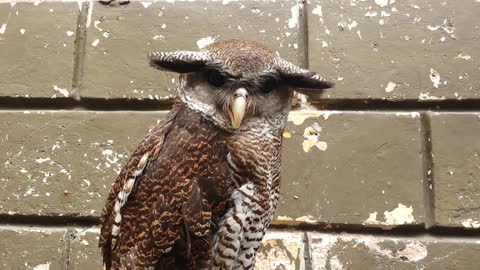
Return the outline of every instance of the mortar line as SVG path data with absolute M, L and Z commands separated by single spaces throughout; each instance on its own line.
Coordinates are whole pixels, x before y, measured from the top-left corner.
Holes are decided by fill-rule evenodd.
M 74 56 L 72 84 L 72 97 L 77 101 L 81 101 L 81 91 L 85 60 L 86 50 L 86 43 L 87 31 L 86 27 L 87 19 L 87 15 L 90 3 L 88 2 L 83 2 L 81 10 L 78 15 L 77 19 L 76 36 L 74 46 Z
M 425 215 L 425 227 L 428 229 L 435 225 L 435 220 L 434 209 L 435 205 L 434 196 L 434 166 L 432 154 L 432 147 L 431 126 L 430 117 L 428 112 L 422 112 L 420 116 L 421 128 L 421 148 L 423 176 L 423 196 Z
M 304 232 L 304 254 L 305 270 L 313 270 L 312 265 L 312 258 L 310 252 L 310 240 L 309 236 L 307 232 Z

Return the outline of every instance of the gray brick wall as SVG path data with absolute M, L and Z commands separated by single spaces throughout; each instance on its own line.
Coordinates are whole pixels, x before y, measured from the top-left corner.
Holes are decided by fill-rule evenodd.
M 296 102 L 284 136 L 282 194 L 275 219 L 260 251 L 256 269 L 362 269 L 478 269 L 477 258 L 480 254 L 480 103 L 480 81 L 476 76 L 480 69 L 480 0 L 443 1 L 439 0 L 397 1 L 393 0 L 243 1 L 133 1 L 127 4 L 74 1 L 28 1 L 20 2 L 0 1 L 0 178 L 0 269 L 102 269 L 98 247 L 98 218 L 111 183 L 134 147 L 170 108 L 175 76 L 147 68 L 146 52 L 196 48 L 209 39 L 245 38 L 263 42 L 291 61 L 317 71 L 336 82 L 336 88 L 330 91 L 323 102 L 314 104 L 302 99 Z

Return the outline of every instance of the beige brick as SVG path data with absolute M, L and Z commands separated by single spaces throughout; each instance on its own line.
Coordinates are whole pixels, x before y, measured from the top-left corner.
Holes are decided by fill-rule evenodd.
M 438 1 L 434 0 L 412 1 L 359 1 L 313 0 L 308 3 L 309 64 L 311 69 L 320 71 L 325 77 L 337 79 L 337 88 L 329 93 L 330 98 L 418 99 L 422 100 L 479 98 L 480 94 L 478 90 L 480 84 L 473 74 L 478 74 L 478 64 L 475 59 L 480 58 L 480 34 L 478 36 L 480 5 L 474 1 L 467 0 L 453 1 Z M 440 75 L 430 79 L 431 69 Z M 439 78 L 438 85 L 433 82 Z
M 314 223 L 318 222 L 360 224 L 387 227 L 404 224 L 420 224 L 424 222 L 424 209 L 422 201 L 422 165 L 420 152 L 421 142 L 419 117 L 418 113 L 375 113 L 335 112 L 323 111 L 323 112 L 292 113 L 286 129 L 288 138 L 284 138 L 281 196 L 277 212 L 277 222 L 288 223 L 297 221 Z
M 87 97 L 114 98 L 130 98 L 163 99 L 168 97 L 176 85 L 171 80 L 178 78 L 176 74 L 161 72 L 149 67 L 146 54 L 153 51 L 197 50 L 202 38 L 229 39 L 233 38 L 248 39 L 262 42 L 289 60 L 298 63 L 303 59 L 304 46 L 299 32 L 296 13 L 298 9 L 297 1 L 233 1 L 227 4 L 202 0 L 193 2 L 187 1 L 160 1 L 152 3 L 134 1 L 127 5 L 115 7 L 106 6 L 96 3 L 92 7 L 91 23 L 88 28 L 88 38 L 86 52 L 85 72 L 83 82 L 82 96 Z
M 437 224 L 444 226 L 459 226 L 469 228 L 480 228 L 480 142 L 478 136 L 480 133 L 480 113 L 444 113 L 440 114 L 432 113 L 431 117 L 432 149 L 434 165 L 433 175 L 434 179 L 435 220 Z
M 75 36 L 78 7 L 77 3 L 41 2 L 20 3 L 4 1 L 0 5 L 0 73 L 2 77 L 0 81 L 0 96 L 13 97 L 40 97 L 44 98 L 57 97 L 63 98 L 71 93 L 73 73 L 73 48 Z
M 255 267 L 256 270 L 301 270 L 305 269 L 304 252 L 304 233 L 291 231 L 278 231 L 274 230 L 267 232 L 264 238 L 263 245 L 258 251 L 257 260 Z M 76 234 L 70 245 L 71 249 L 69 266 L 71 270 L 92 269 L 101 269 L 102 265 L 102 260 L 98 247 L 97 249 L 99 229 L 77 229 Z
M 138 112 L 107 113 L 97 112 L 38 112 L 5 112 L 0 114 L 1 167 L 0 172 L 0 213 L 18 213 L 32 215 L 64 215 L 99 216 L 108 192 L 125 160 L 148 131 L 152 127 L 165 115 L 161 112 L 144 113 Z
M 296 112 L 291 115 L 287 128 L 292 138 L 284 139 L 282 191 L 276 218 L 278 223 L 293 222 L 369 223 L 374 226 L 385 226 L 398 225 L 404 222 L 416 224 L 423 222 L 422 196 L 419 123 L 417 115 L 377 114 L 317 112 L 309 118 L 303 113 Z M 0 182 L 0 213 L 11 214 L 99 216 L 111 184 L 128 156 L 152 126 L 163 117 L 164 113 L 118 112 L 36 112 L 5 112 L 1 114 L 0 135 L 2 163 Z M 305 153 L 309 140 L 304 138 L 304 131 L 323 129 L 311 140 L 318 140 L 319 147 L 314 146 Z M 376 213 L 376 218 L 370 217 Z
M 66 254 L 64 250 L 64 236 L 67 231 L 63 229 L 30 228 L 26 227 L 6 226 L 0 226 L 0 258 L 0 268 L 9 270 L 24 269 L 41 269 L 58 270 L 63 269 L 66 259 Z
M 353 270 L 376 269 L 380 270 L 389 269 L 416 270 L 420 269 L 431 270 L 446 270 L 454 269 L 471 270 L 478 269 L 478 263 L 472 258 L 478 255 L 480 251 L 480 243 L 472 240 L 459 238 L 452 239 L 390 237 L 383 237 L 367 235 L 335 234 L 308 233 L 312 269 L 321 270 L 333 270 L 346 269 Z

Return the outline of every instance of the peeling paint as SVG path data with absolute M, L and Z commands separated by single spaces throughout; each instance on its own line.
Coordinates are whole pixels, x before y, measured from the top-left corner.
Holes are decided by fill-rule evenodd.
M 317 124 L 319 123 L 314 123 L 314 125 L 305 128 L 303 136 L 304 138 L 302 145 L 304 152 L 310 152 L 311 148 L 315 146 L 320 150 L 322 151 L 326 151 L 327 149 L 327 143 L 324 141 L 320 141 L 319 138 L 321 130 L 321 127 Z
M 459 59 L 470 60 L 471 58 L 471 56 L 469 55 L 464 55 L 461 53 L 456 57 L 454 58 Z
M 299 17 L 300 7 L 298 3 L 292 7 L 291 10 L 291 17 L 288 21 L 288 27 L 291 28 L 297 27 L 298 29 L 299 23 Z
M 440 75 L 437 71 L 432 68 L 430 69 L 430 73 L 429 75 L 430 79 L 432 82 L 434 87 L 437 88 L 439 87 L 440 83 Z
M 478 220 L 474 220 L 470 218 L 465 220 L 464 219 L 461 223 L 463 227 L 464 226 L 466 228 L 473 228 L 475 229 L 480 228 L 480 222 Z
M 98 46 L 98 45 L 100 41 L 99 39 L 96 39 L 90 44 L 94 47 Z
M 392 82 L 389 82 L 386 88 L 385 89 L 386 92 L 388 93 L 394 91 L 395 88 L 397 84 Z
M 53 89 L 57 92 L 58 92 L 64 96 L 65 97 L 69 97 L 69 93 L 67 89 L 65 88 L 58 87 L 57 85 L 53 85 Z
M 49 270 L 50 268 L 51 263 L 50 262 L 46 262 L 48 263 L 41 264 L 34 267 L 33 270 Z
M 368 218 L 363 222 L 364 224 L 381 225 L 398 225 L 415 223 L 416 221 L 413 215 L 413 207 L 411 206 L 407 207 L 403 204 L 399 203 L 397 208 L 396 208 L 391 211 L 384 211 L 384 221 L 377 221 L 377 212 L 370 213 Z
M 3 34 L 5 33 L 7 25 L 6 23 L 3 23 L 1 27 L 0 28 L 0 34 L 4 35 Z
M 428 92 L 421 92 L 418 99 L 422 101 L 423 100 L 445 100 L 446 98 L 444 96 L 440 97 L 433 96 Z
M 335 114 L 339 114 L 342 112 L 336 111 L 324 111 L 304 110 L 299 110 L 297 111 L 293 111 L 289 113 L 287 121 L 292 122 L 296 125 L 300 125 L 303 124 L 306 119 L 311 118 L 317 118 L 321 116 L 326 120 L 328 119 L 330 115 Z
M 375 0 L 375 3 L 381 7 L 384 7 L 390 4 L 396 3 L 395 2 L 395 0 Z

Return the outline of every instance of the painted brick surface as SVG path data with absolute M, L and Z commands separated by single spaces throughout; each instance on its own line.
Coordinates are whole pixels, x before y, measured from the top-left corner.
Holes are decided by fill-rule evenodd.
M 311 69 L 320 71 L 325 77 L 337 80 L 337 88 L 329 96 L 333 98 L 415 99 L 423 100 L 479 98 L 479 81 L 474 79 L 479 67 L 477 60 L 480 56 L 480 24 L 478 17 L 480 10 L 480 3 L 471 0 L 449 1 L 426 0 L 418 1 L 355 1 L 315 0 L 308 3 L 309 65 Z
M 110 187 L 121 168 L 121 165 L 148 131 L 152 127 L 163 117 L 164 113 L 143 113 L 59 112 L 37 112 L 26 113 L 22 112 L 0 113 L 0 134 L 2 163 L 0 181 L 0 188 L 2 195 L 0 199 L 0 213 L 32 215 L 44 215 L 99 216 Z
M 376 270 L 391 269 L 414 270 L 422 269 L 429 270 L 451 270 L 455 269 L 470 270 L 478 269 L 478 263 L 473 258 L 479 255 L 480 249 L 480 243 L 463 239 L 455 239 L 460 242 L 467 240 L 467 242 L 460 243 L 448 240 L 404 238 L 390 237 L 386 238 L 382 237 L 366 235 L 336 234 L 308 233 L 312 269 L 321 270 L 338 270 L 343 269 L 360 270 L 369 269 Z
M 422 199 L 422 172 L 420 150 L 419 114 L 415 113 L 410 114 L 380 113 L 340 113 L 324 111 L 291 114 L 286 136 L 291 138 L 284 138 L 283 166 L 282 177 L 289 180 L 283 182 L 278 212 L 280 220 L 289 221 L 320 222 L 362 224 L 374 226 L 386 226 L 406 224 L 423 224 L 424 209 Z
M 440 114 L 432 113 L 431 117 L 432 139 L 432 150 L 434 162 L 434 167 L 435 213 L 436 223 L 445 226 L 463 226 L 467 228 L 480 228 L 480 141 L 478 135 L 480 132 L 480 113 L 466 113 L 456 114 L 444 113 Z
M 88 17 L 85 71 L 82 84 L 82 97 L 163 99 L 171 97 L 170 91 L 174 89 L 178 75 L 159 71 L 149 67 L 146 56 L 149 51 L 197 50 L 212 38 L 220 39 L 243 38 L 259 41 L 280 53 L 285 58 L 296 63 L 302 62 L 303 57 L 303 46 L 298 28 L 299 20 L 294 16 L 300 11 L 296 1 L 236 1 L 226 4 L 216 1 L 183 1 L 133 2 L 124 6 L 111 7 L 96 3 L 90 7 L 92 15 Z
M 46 98 L 55 97 L 64 98 L 69 95 L 72 87 L 73 71 L 73 48 L 75 36 L 78 7 L 77 3 L 42 3 L 38 2 L 32 3 L 0 3 L 0 72 L 1 76 L 0 85 L 0 96 L 7 97 L 39 97 Z
M 305 270 L 304 247 L 304 232 L 297 232 L 271 231 L 266 234 L 263 242 L 263 246 L 260 247 L 255 270 Z M 102 260 L 97 247 L 99 229 L 78 229 L 70 244 L 69 270 L 98 269 L 102 269 Z
M 64 236 L 68 230 L 64 229 L 38 229 L 22 228 L 14 226 L 0 226 L 0 269 L 25 269 L 44 270 L 42 269 L 56 270 L 63 269 L 66 258 Z
M 423 216 L 419 135 L 419 126 L 417 114 L 371 114 L 319 112 L 292 112 L 286 129 L 292 138 L 285 138 L 281 199 L 277 213 L 278 223 L 298 222 L 367 223 L 374 226 L 385 226 L 423 223 Z M 130 113 L 44 112 L 38 111 L 28 113 L 14 112 L 0 114 L 0 139 L 3 149 L 3 166 L 0 181 L 1 189 L 4 195 L 0 197 L 0 213 L 13 214 L 99 216 L 111 184 L 131 152 L 150 129 L 165 113 Z M 380 129 L 386 132 L 371 134 L 373 129 Z M 314 141 L 318 145 L 310 145 Z

